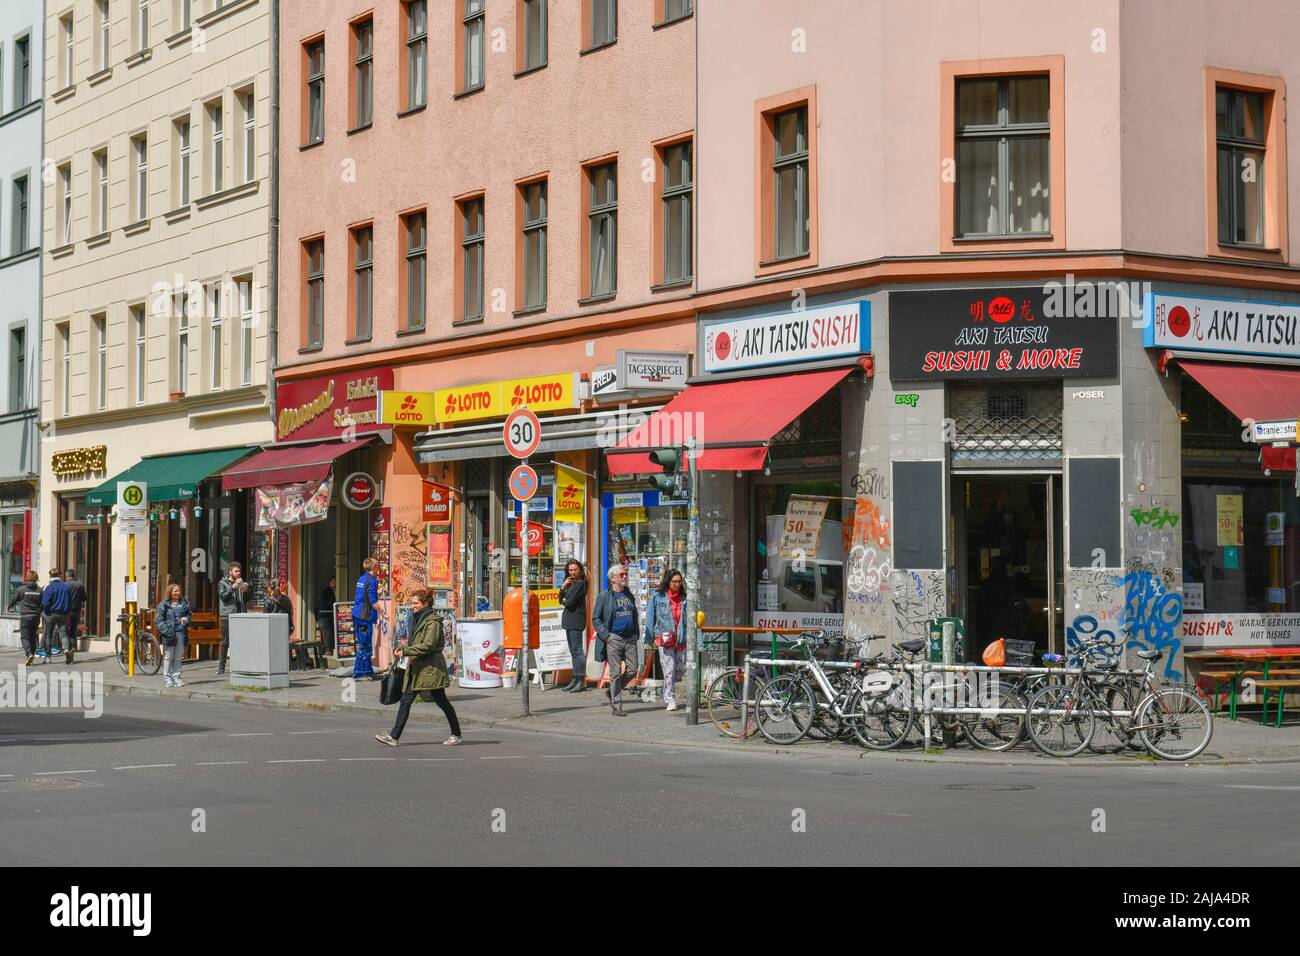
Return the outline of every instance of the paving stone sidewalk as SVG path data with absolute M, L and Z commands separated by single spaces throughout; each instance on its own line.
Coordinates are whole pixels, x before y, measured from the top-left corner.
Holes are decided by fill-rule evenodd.
M 628 693 L 625 697 L 626 718 L 613 717 L 601 689 L 574 694 L 530 687 L 530 717 L 522 717 L 520 689 L 453 688 L 448 692 L 466 732 L 492 727 L 641 743 L 655 742 L 687 747 L 760 754 L 778 758 L 859 755 L 865 758 L 987 765 L 1040 764 L 1054 761 L 1025 746 L 1003 754 L 984 753 L 963 745 L 949 751 L 926 751 L 916 746 L 886 753 L 868 752 L 849 744 L 806 741 L 793 747 L 777 747 L 758 738 L 742 741 L 721 736 L 701 709 L 699 725 L 689 725 L 685 707 L 669 714 L 660 703 L 646 703 Z M 37 664 L 28 670 L 101 671 L 106 693 L 231 702 L 252 706 L 374 715 L 377 732 L 389 728 L 396 709 L 379 703 L 379 681 L 345 681 L 325 670 L 291 671 L 289 688 L 267 691 L 232 687 L 228 675 L 217 677 L 215 661 L 185 663 L 182 688 L 163 688 L 160 675 L 127 677 L 110 654 L 82 652 L 70 668 L 58 656 L 54 664 Z M 1289 711 L 1283 728 L 1260 726 L 1256 710 L 1236 721 L 1218 718 L 1208 751 L 1191 762 L 1196 765 L 1300 762 L 1300 713 Z M 1141 766 L 1176 765 L 1135 754 L 1110 756 L 1082 755 L 1061 764 L 1074 765 Z M 443 717 L 432 704 L 416 704 L 411 721 L 442 723 Z M 5 648 L 0 651 L 0 672 L 14 672 L 23 659 L 22 653 Z

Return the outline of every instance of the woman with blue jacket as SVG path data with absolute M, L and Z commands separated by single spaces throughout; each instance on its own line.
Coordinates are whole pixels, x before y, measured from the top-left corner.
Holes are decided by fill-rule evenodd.
M 164 646 L 164 686 L 171 687 L 184 686 L 180 678 L 182 661 L 188 637 L 188 629 L 192 616 L 191 608 L 183 594 L 180 584 L 172 583 L 168 589 L 167 598 L 158 605 L 155 617 L 156 625 Z
M 646 625 L 644 641 L 647 648 L 653 646 L 658 648 L 664 682 L 663 697 L 667 711 L 676 711 L 675 684 L 681 680 L 686 667 L 686 619 L 685 606 L 686 590 L 681 572 L 670 568 L 663 577 L 659 588 L 651 592 L 646 609 Z

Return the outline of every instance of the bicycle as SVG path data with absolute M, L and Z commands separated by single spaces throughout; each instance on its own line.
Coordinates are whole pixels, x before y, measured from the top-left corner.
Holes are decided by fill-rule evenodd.
M 748 707 L 744 707 L 744 667 L 731 667 L 713 678 L 704 694 L 704 703 L 710 719 L 721 734 L 733 738 L 746 739 L 758 732 L 755 715 L 755 700 L 760 691 L 774 675 L 775 668 L 771 665 L 750 664 L 750 691 Z M 821 637 L 821 630 L 803 632 L 808 636 Z M 761 659 L 764 655 L 759 651 L 754 651 L 748 656 Z M 746 712 L 747 716 L 742 727 L 742 715 Z
M 1097 677 L 1095 672 L 1081 667 L 1069 682 L 1044 687 L 1027 703 L 1026 714 L 1031 739 L 1043 753 L 1055 757 L 1075 756 L 1090 745 L 1096 732 L 1098 712 L 1126 741 L 1135 736 L 1151 754 L 1165 760 L 1189 760 L 1204 751 L 1212 736 L 1213 720 L 1206 702 L 1194 691 L 1183 685 L 1161 686 L 1154 675 L 1155 663 L 1165 655 L 1163 649 L 1137 651 L 1137 656 L 1146 662 L 1142 675 L 1127 679 L 1145 693 L 1134 708 L 1115 708 L 1114 703 L 1122 699 L 1127 704 L 1127 691 L 1118 682 Z
M 135 636 L 134 660 L 137 672 L 152 675 L 156 674 L 162 666 L 163 658 L 162 646 L 156 637 L 143 627 L 143 613 L 137 612 L 133 614 L 125 613 L 119 615 L 118 621 L 126 630 L 134 618 Z M 129 641 L 125 631 L 116 635 L 114 642 L 115 655 L 124 674 L 129 673 L 128 649 Z
M 830 644 L 826 639 L 802 636 L 790 646 L 805 656 L 793 665 L 794 673 L 780 674 L 769 681 L 755 694 L 754 715 L 759 732 L 772 743 L 784 745 L 794 744 L 808 735 L 815 723 L 823 722 L 823 732 L 839 737 L 841 727 L 847 726 L 852 732 L 863 714 L 849 703 L 861 698 L 862 687 L 856 676 L 861 670 L 862 662 L 822 662 L 815 656 L 814 647 Z M 855 679 L 831 681 L 827 669 L 854 672 Z

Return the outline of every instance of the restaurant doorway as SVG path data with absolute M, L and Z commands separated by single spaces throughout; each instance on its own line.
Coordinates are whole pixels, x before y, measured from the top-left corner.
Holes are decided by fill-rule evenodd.
M 967 659 L 978 660 L 984 646 L 999 638 L 1033 641 L 1036 656 L 1046 652 L 1059 653 L 1063 647 L 1061 602 L 1063 592 L 1062 513 L 1061 477 L 1053 474 L 959 474 L 954 475 L 953 500 L 957 542 L 958 614 L 965 622 Z

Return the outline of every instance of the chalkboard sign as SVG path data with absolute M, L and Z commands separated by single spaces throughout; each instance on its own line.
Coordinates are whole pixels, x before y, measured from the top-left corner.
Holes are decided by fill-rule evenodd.
M 1070 458 L 1068 462 L 1069 536 L 1069 567 L 1094 567 L 1122 567 L 1121 552 L 1122 517 L 1121 498 L 1121 464 L 1119 458 Z
M 894 566 L 901 569 L 940 569 L 944 566 L 943 557 L 944 529 L 943 463 L 939 461 L 897 461 L 892 464 Z
M 246 606 L 264 606 L 271 573 L 271 535 L 269 531 L 258 531 L 255 525 L 255 516 L 250 509 L 249 518 L 249 552 L 247 566 L 243 569 L 245 578 L 250 584 Z

